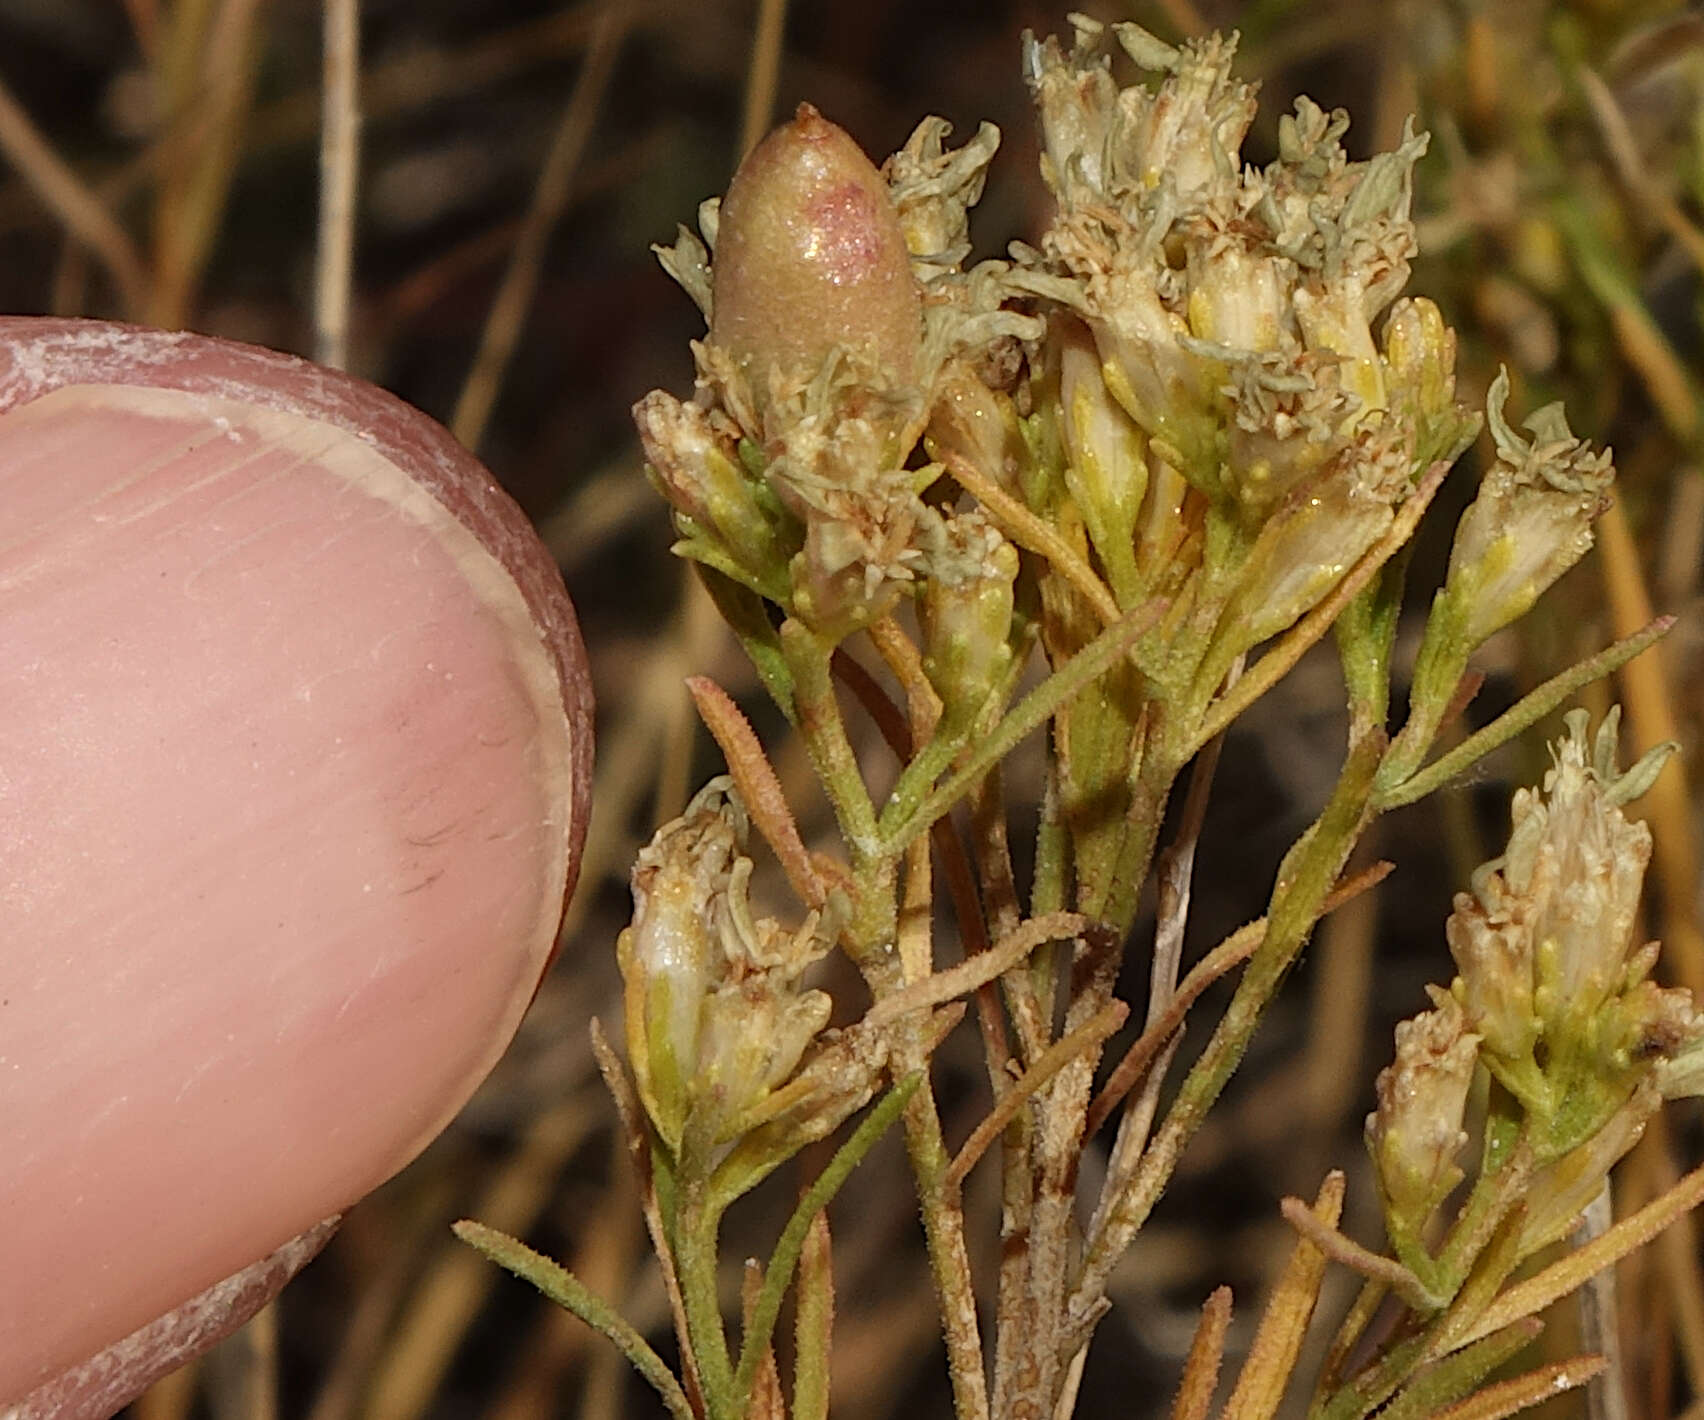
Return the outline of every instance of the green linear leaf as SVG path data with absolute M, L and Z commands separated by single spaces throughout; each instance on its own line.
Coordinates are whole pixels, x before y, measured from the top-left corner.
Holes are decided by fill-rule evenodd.
M 696 1420 L 679 1381 L 641 1335 L 605 1301 L 593 1293 L 567 1269 L 505 1233 L 468 1219 L 451 1225 L 456 1236 L 490 1260 L 536 1287 L 544 1296 L 569 1311 L 609 1339 L 658 1392 L 674 1420 Z
M 921 1070 L 900 1081 L 869 1112 L 800 1199 L 783 1230 L 767 1266 L 761 1291 L 742 1342 L 734 1389 L 742 1404 L 748 1395 L 760 1361 L 771 1340 L 782 1302 L 795 1270 L 813 1218 L 824 1209 L 862 1158 L 894 1123 L 923 1081 Z
M 1104 675 L 1164 613 L 1168 603 L 1152 599 L 1120 617 L 1020 701 L 975 748 L 965 764 L 919 804 L 916 810 L 902 823 L 887 828 L 882 843 L 883 856 L 896 856 L 945 814 L 1002 758 L 1064 705 Z
M 1676 618 L 1664 615 L 1622 640 L 1551 678 L 1480 730 L 1424 768 L 1395 785 L 1378 785 L 1374 793 L 1374 807 L 1380 812 L 1411 803 L 1435 791 L 1497 747 L 1535 723 L 1581 687 L 1615 671 L 1667 634 Z

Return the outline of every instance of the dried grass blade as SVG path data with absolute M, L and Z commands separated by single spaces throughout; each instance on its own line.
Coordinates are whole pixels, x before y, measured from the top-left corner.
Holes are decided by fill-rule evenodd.
M 1473 1341 L 1526 1316 L 1534 1315 L 1582 1285 L 1591 1276 L 1650 1241 L 1672 1223 L 1704 1200 L 1704 1166 L 1684 1176 L 1674 1187 L 1591 1242 L 1569 1254 L 1532 1277 L 1507 1289 L 1485 1310 L 1463 1341 Z
M 1324 1275 L 1326 1257 L 1310 1240 L 1300 1238 L 1265 1310 L 1252 1347 L 1223 1413 L 1223 1420 L 1268 1420 L 1275 1414 L 1290 1380 Z M 1315 1218 L 1329 1228 L 1335 1228 L 1340 1218 L 1345 1188 L 1344 1174 L 1335 1170 L 1326 1177 L 1312 1211 Z
M 1228 1286 L 1219 1286 L 1206 1300 L 1184 1364 L 1183 1373 L 1169 1420 L 1206 1420 L 1217 1382 L 1223 1355 L 1225 1338 L 1232 1312 L 1232 1292 Z
M 809 907 L 821 908 L 827 893 L 801 837 L 776 774 L 747 719 L 721 687 L 707 677 L 693 676 L 685 682 L 702 719 L 721 749 L 737 787 L 756 826 L 775 853 L 794 890 Z

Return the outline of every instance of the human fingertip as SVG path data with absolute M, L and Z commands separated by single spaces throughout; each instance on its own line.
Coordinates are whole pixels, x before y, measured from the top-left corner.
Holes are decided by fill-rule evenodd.
M 262 1259 L 238 1271 L 88 1359 L 73 1366 L 0 1411 L 0 1420 L 107 1420 L 156 1381 L 199 1356 L 244 1325 L 319 1253 L 335 1232 L 341 1217 L 330 1218 L 292 1239 Z

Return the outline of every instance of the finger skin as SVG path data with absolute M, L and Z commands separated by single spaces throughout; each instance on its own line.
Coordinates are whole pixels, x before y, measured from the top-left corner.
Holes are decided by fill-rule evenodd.
M 267 408 L 296 413 L 353 434 L 405 470 L 497 556 L 514 579 L 556 661 L 564 702 L 576 722 L 570 814 L 569 874 L 563 901 L 571 893 L 590 815 L 593 745 L 589 721 L 592 699 L 591 675 L 581 632 L 558 568 L 525 516 L 478 461 L 441 425 L 395 396 L 357 378 L 279 351 L 182 332 L 159 331 L 120 323 L 69 318 L 0 316 L 0 413 L 70 383 L 136 385 L 239 398 Z
M 341 1219 L 333 1217 L 291 1240 L 274 1252 L 211 1287 L 89 1359 L 38 1387 L 21 1401 L 0 1411 L 0 1420 L 106 1420 L 153 1384 L 239 1329 L 273 1298 L 329 1241 Z
M 456 1112 L 505 1048 L 551 954 L 583 840 L 590 780 L 590 702 L 583 652 L 555 566 L 486 472 L 435 423 L 369 386 L 286 357 L 206 339 L 77 322 L 0 320 L 0 938 L 0 1406 L 13 1402 L 361 1197 L 413 1158 Z

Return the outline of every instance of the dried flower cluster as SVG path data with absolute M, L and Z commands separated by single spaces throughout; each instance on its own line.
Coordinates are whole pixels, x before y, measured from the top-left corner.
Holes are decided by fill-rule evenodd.
M 1623 774 L 1616 766 L 1617 714 L 1612 713 L 1588 740 L 1586 711 L 1573 711 L 1541 792 L 1517 790 L 1507 852 L 1475 874 L 1472 892 L 1459 895 L 1445 932 L 1459 972 L 1448 992 L 1432 987 L 1434 1009 L 1398 1026 L 1395 1062 L 1378 1080 L 1378 1108 L 1366 1124 L 1392 1243 L 1403 1263 L 1444 1300 L 1461 1279 L 1443 1276 L 1427 1242 L 1436 1211 L 1463 1177 L 1460 1164 L 1471 1085 L 1481 1064 L 1494 1084 L 1488 1108 L 1499 1144 L 1488 1153 L 1495 1167 L 1518 1167 L 1525 1184 L 1517 1247 L 1523 1258 L 1565 1236 L 1602 1186 L 1609 1170 L 1636 1142 L 1664 1097 L 1692 1092 L 1691 1049 L 1704 1037 L 1704 1020 L 1685 989 L 1659 987 L 1650 977 L 1659 952 L 1656 942 L 1632 951 L 1634 925 L 1651 844 L 1648 828 L 1625 817 L 1620 806 L 1644 793 L 1674 747 L 1660 746 Z
M 960 1417 L 1066 1416 L 1111 1277 L 1320 916 L 1368 884 L 1342 875 L 1376 814 L 1423 796 L 1662 634 L 1656 626 L 1557 677 L 1495 723 L 1433 759 L 1440 729 L 1470 696 L 1469 657 L 1585 553 L 1611 477 L 1609 458 L 1577 441 L 1554 406 L 1512 430 L 1500 379 L 1486 405 L 1495 459 L 1458 527 L 1446 581 L 1433 598 L 1405 712 L 1392 708 L 1393 656 L 1411 538 L 1440 482 L 1482 423 L 1456 395 L 1454 337 L 1434 304 L 1402 295 L 1416 246 L 1409 199 L 1423 136 L 1362 163 L 1346 156 L 1346 117 L 1300 99 L 1265 169 L 1241 161 L 1256 95 L 1231 75 L 1234 43 L 1214 38 L 1173 48 L 1139 29 L 1076 18 L 1073 42 L 1025 40 L 1055 216 L 1036 242 L 970 267 L 969 215 L 999 141 L 990 125 L 956 151 L 932 118 L 880 169 L 809 105 L 750 154 L 728 193 L 659 255 L 708 318 L 692 400 L 653 391 L 634 410 L 653 481 L 672 508 L 679 539 L 814 766 L 840 835 L 830 851 L 807 851 L 761 743 L 725 693 L 695 680 L 692 691 L 731 771 L 651 843 L 634 872 L 635 921 L 621 940 L 632 1086 L 608 1054 L 672 1302 L 684 1373 L 678 1387 L 640 1339 L 618 1338 L 679 1413 L 719 1419 L 826 1413 L 827 1327 L 803 1326 L 789 1406 L 769 1341 L 784 1291 L 819 1322 L 831 1293 L 824 1204 L 880 1129 L 903 1114 Z M 1358 1266 L 1412 1308 L 1412 1330 L 1356 1375 L 1341 1374 L 1370 1309 L 1350 1323 L 1318 1392 L 1331 1420 L 1359 1420 L 1406 1386 L 1486 1373 L 1474 1343 L 1515 1260 L 1562 1232 L 1657 1103 L 1695 1075 L 1691 1002 L 1650 984 L 1651 951 L 1627 954 L 1645 840 L 1618 812 L 1655 767 L 1615 775 L 1612 726 L 1589 757 L 1577 723 L 1540 798 L 1522 797 L 1508 858 L 1478 879 L 1449 928 L 1462 979 L 1402 1032 L 1369 1133 L 1397 1258 L 1376 1257 L 1336 1233 L 1342 1178 L 1289 1213 L 1304 1238 L 1233 1395 L 1229 1414 L 1263 1420 L 1282 1397 L 1327 1256 Z M 1347 683 L 1349 741 L 1332 798 L 1277 868 L 1268 913 L 1183 972 L 1190 867 L 1218 735 L 1331 631 Z M 813 1184 L 748 1295 L 737 1361 L 717 1307 L 719 1212 L 736 1193 L 871 1099 L 884 1077 L 893 1084 Z M 1145 1022 L 1109 1072 L 1100 1055 L 1130 1013 L 1115 991 L 1174 786 L 1193 763 L 1192 791 L 1166 855 Z M 933 1094 L 929 1058 L 974 992 L 992 1097 L 984 1123 L 950 1149 Z M 1020 884 L 1008 846 L 1003 757 L 1044 725 L 1051 731 L 1034 875 Z M 1458 1156 L 1479 1066 L 1496 1082 L 1488 1160 L 1443 1251 L 1431 1250 L 1434 1218 L 1464 1176 Z M 958 1199 L 965 1175 L 996 1142 L 1003 1155 L 1001 1253 L 983 1278 Z M 749 905 L 748 818 L 809 915 L 796 931 L 756 917 Z M 1236 992 L 1187 1075 L 1159 1104 L 1180 1027 L 1207 984 L 1240 968 Z M 859 969 L 870 1000 L 857 1025 L 831 1033 L 829 1000 L 803 974 L 830 949 Z M 851 699 L 880 726 L 899 766 L 890 791 L 874 797 L 845 715 Z M 1083 1149 L 1107 1121 L 1117 1125 L 1103 1184 L 1085 1221 L 1075 1197 Z M 1180 1408 L 1217 1366 L 1228 1298 L 1210 1301 Z M 946 965 L 935 928 L 936 873 L 949 884 L 960 960 Z M 1037 644 L 1050 673 L 1017 697 Z

